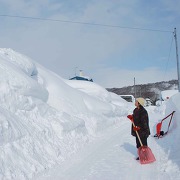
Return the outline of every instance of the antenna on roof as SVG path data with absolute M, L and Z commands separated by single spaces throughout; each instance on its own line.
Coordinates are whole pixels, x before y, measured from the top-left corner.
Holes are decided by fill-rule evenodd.
M 78 67 L 75 67 L 75 77 L 77 75 L 76 72 L 76 71 Z
M 82 77 L 83 75 L 83 70 L 79 70 L 80 72 L 79 76 Z

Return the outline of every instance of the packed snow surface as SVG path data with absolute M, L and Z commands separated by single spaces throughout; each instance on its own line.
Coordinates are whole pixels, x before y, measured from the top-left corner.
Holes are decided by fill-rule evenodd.
M 151 106 L 145 108 L 148 110 L 150 120 L 151 136 L 148 138 L 149 146 L 152 150 L 156 158 L 156 162 L 151 164 L 143 165 L 136 161 L 137 151 L 135 147 L 135 139 L 130 134 L 131 122 L 125 117 L 129 114 L 131 114 L 134 108 L 134 104 L 127 102 L 118 96 L 109 92 L 104 88 L 93 82 L 72 80 L 66 80 L 38 64 L 28 57 L 10 49 L 0 49 L 0 145 L 0 179 L 51 179 L 76 180 L 86 179 L 88 180 L 135 179 L 180 179 L 180 123 L 178 118 L 180 115 L 180 94 L 178 93 L 172 96 L 164 103 L 159 107 Z M 168 134 L 162 138 L 157 139 L 152 136 L 156 133 L 156 124 L 173 111 L 176 111 L 173 118 Z

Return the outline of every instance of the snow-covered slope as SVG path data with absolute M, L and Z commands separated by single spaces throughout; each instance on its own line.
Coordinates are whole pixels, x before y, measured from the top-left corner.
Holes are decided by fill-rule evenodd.
M 167 137 L 166 135 L 166 139 L 163 139 L 161 143 L 160 141 L 162 147 L 165 151 L 167 154 L 169 159 L 174 163 L 178 165 L 179 168 L 180 166 L 180 144 L 179 146 L 180 138 L 180 123 L 179 119 L 180 115 L 180 93 L 177 93 L 174 95 L 167 101 L 166 106 L 166 114 L 169 114 L 173 112 L 171 111 L 175 111 L 174 115 L 170 128 L 168 135 Z M 168 123 L 169 123 L 169 121 L 165 122 Z M 166 127 L 165 132 L 167 129 Z M 179 176 L 180 178 L 180 173 Z
M 151 137 L 149 139 L 149 144 L 158 160 L 154 163 L 146 166 L 142 166 L 132 158 L 136 155 L 135 140 L 130 134 L 130 123 L 125 116 L 133 111 L 134 105 L 127 102 L 115 94 L 109 92 L 104 88 L 93 82 L 66 80 L 25 56 L 10 49 L 0 49 L 0 151 L 0 179 L 17 179 L 15 180 L 33 179 L 38 177 L 43 178 L 46 172 L 50 171 L 56 167 L 54 172 L 49 173 L 48 179 L 59 179 L 59 177 L 73 179 L 122 179 L 180 179 L 180 147 L 178 143 L 180 140 L 180 125 L 178 118 L 180 115 L 180 94 L 178 93 L 172 96 L 159 107 L 147 107 L 150 118 Z M 157 122 L 173 111 L 176 111 L 174 115 L 168 135 L 158 140 L 153 137 Z
M 10 49 L 0 49 L 0 125 L 0 179 L 29 179 L 41 172 L 63 162 L 68 157 L 82 147 L 94 137 L 99 132 L 112 125 L 120 119 L 120 117 L 126 115 L 132 107 L 119 97 L 108 92 L 103 88 L 94 83 L 90 82 L 82 85 L 74 82 L 68 82 L 52 72 L 46 69 L 29 58 Z

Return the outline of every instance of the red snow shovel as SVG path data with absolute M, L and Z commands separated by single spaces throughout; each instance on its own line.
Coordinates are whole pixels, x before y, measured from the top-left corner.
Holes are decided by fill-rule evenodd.
M 139 158 L 141 164 L 148 164 L 153 162 L 156 161 L 156 160 L 153 153 L 152 153 L 151 149 L 147 146 L 145 146 L 143 145 L 138 132 L 136 131 L 135 131 L 137 135 L 139 141 L 141 145 L 142 146 L 138 148 L 138 152 Z M 132 122 L 132 123 L 135 128 L 135 125 L 133 121 Z

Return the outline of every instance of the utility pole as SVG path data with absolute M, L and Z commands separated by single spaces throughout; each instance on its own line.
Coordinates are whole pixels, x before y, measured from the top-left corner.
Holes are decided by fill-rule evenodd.
M 178 52 L 178 48 L 177 39 L 176 28 L 174 28 L 174 35 L 176 47 L 176 54 L 177 64 L 177 68 L 178 82 L 178 89 L 180 93 L 180 76 L 179 67 L 180 69 L 179 65 L 179 61 Z
M 134 96 L 136 100 L 136 87 L 135 80 L 135 76 L 134 79 Z

